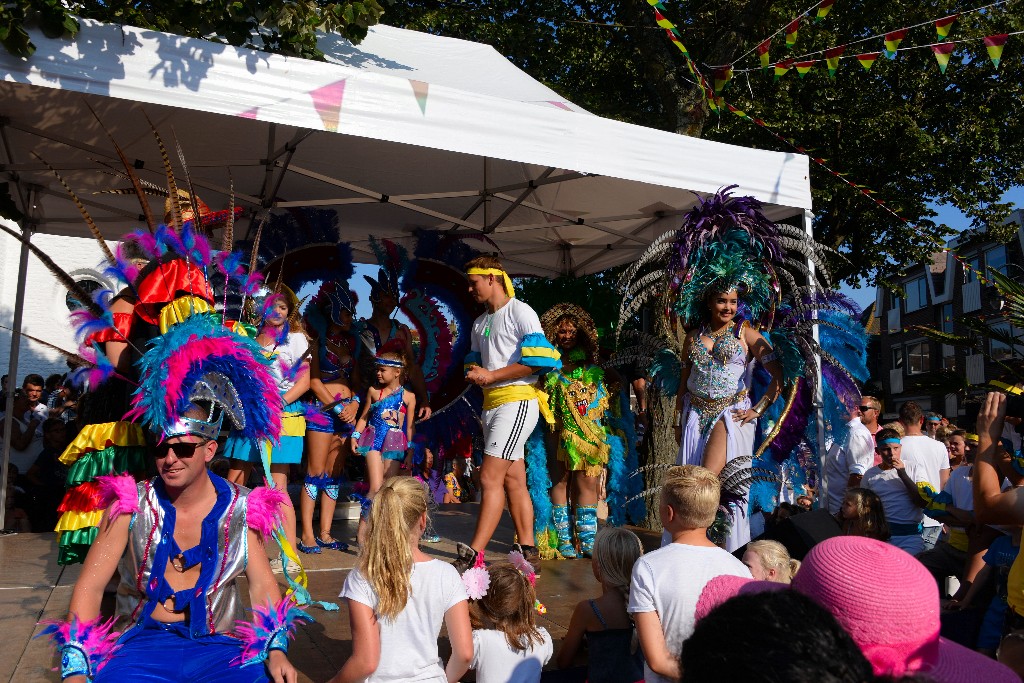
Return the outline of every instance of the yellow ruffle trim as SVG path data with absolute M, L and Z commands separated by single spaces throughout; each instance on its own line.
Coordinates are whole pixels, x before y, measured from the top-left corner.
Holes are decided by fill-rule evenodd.
M 55 530 L 58 534 L 64 532 L 73 531 L 84 528 L 98 526 L 101 520 L 105 510 L 100 510 L 83 512 L 81 511 L 68 511 L 63 513 L 57 523 Z
M 183 296 L 167 304 L 161 309 L 158 322 L 161 334 L 165 333 L 174 325 L 184 321 L 196 313 L 207 313 L 214 310 L 212 305 L 199 297 L 191 296 Z
M 145 446 L 145 439 L 143 430 L 141 426 L 131 422 L 120 421 L 116 422 L 87 425 L 83 428 L 59 458 L 60 462 L 67 466 L 71 466 L 83 455 L 90 452 L 104 450 L 112 446 Z

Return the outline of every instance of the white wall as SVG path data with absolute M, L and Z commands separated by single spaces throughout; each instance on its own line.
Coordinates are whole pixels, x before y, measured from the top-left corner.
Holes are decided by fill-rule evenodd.
M 22 331 L 69 351 L 74 351 L 78 348 L 69 323 L 65 288 L 31 252 L 29 257 Z M 91 239 L 38 234 L 32 237 L 32 243 L 40 248 L 60 266 L 77 280 L 85 278 L 98 280 L 108 288 L 114 287 L 101 272 L 105 261 L 98 244 Z M 7 328 L 12 327 L 17 289 L 20 243 L 5 233 L 0 235 L 0 325 L 4 326 L 0 331 L 0 375 L 8 373 L 11 334 Z M 22 377 L 29 373 L 49 374 L 67 372 L 64 358 L 57 352 L 22 337 L 17 378 L 19 383 Z

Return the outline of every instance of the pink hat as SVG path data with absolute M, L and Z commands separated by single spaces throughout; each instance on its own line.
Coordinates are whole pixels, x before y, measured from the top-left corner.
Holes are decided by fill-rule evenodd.
M 828 539 L 816 545 L 806 557 L 791 585 L 829 610 L 849 633 L 872 665 L 876 675 L 905 675 L 919 672 L 939 683 L 966 683 L 979 680 L 986 683 L 1017 682 L 1021 679 L 1007 667 L 967 648 L 940 637 L 939 598 L 935 580 L 919 561 L 894 546 L 865 537 L 843 536 Z M 736 595 L 787 587 L 783 584 L 720 575 L 706 585 L 697 605 L 696 620 L 700 619 L 719 604 Z

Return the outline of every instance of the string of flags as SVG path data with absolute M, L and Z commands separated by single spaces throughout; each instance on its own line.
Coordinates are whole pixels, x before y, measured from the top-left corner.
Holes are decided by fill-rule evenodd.
M 738 117 L 753 123 L 776 139 L 797 152 L 807 155 L 810 160 L 841 182 L 872 201 L 875 205 L 898 220 L 926 241 L 931 242 L 940 253 L 947 253 L 965 269 L 973 272 L 981 284 L 990 284 L 989 280 L 969 262 L 935 236 L 930 234 L 903 216 L 878 197 L 876 192 L 868 186 L 856 183 L 846 177 L 847 173 L 837 171 L 829 166 L 826 159 L 813 156 L 809 150 L 777 132 L 762 119 L 751 115 L 725 101 L 723 97 L 708 90 L 706 81 L 682 44 L 679 30 L 660 13 L 666 7 L 658 0 L 646 0 L 654 9 L 659 26 L 665 29 L 669 39 L 682 51 L 690 70 L 698 79 L 697 83 L 708 100 L 710 108 L 720 114 L 723 109 Z M 728 74 L 731 78 L 732 66 L 715 68 L 713 77 L 716 84 Z M 826 60 L 832 59 L 837 68 L 844 46 L 829 49 Z M 1000 50 L 1008 34 L 1001 34 L 1002 42 L 999 35 L 985 38 L 987 48 L 990 42 Z M 785 69 L 796 67 L 799 72 L 809 70 L 808 62 L 798 62 L 790 58 Z M 879 53 L 873 53 L 869 63 L 874 63 Z M 990 50 L 989 55 L 998 66 L 998 60 Z M 857 55 L 858 62 L 868 55 Z M 781 63 L 775 65 L 777 76 Z

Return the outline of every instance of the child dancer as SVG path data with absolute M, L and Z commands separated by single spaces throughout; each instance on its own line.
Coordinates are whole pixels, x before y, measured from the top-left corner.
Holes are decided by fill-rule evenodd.
M 427 491 L 422 483 L 412 477 L 396 477 L 386 481 L 377 493 L 370 510 L 366 542 L 361 546 L 358 566 L 350 572 L 340 595 L 348 601 L 353 648 L 352 655 L 330 683 L 365 681 L 371 683 L 415 681 L 434 683 L 456 682 L 467 671 L 473 652 L 473 640 L 465 587 L 453 566 L 440 560 L 432 559 L 419 550 L 418 542 L 427 524 Z M 447 630 L 453 653 L 445 669 L 441 668 L 437 642 L 443 620 Z
M 411 465 L 412 452 L 409 447 L 414 435 L 413 420 L 409 417 L 415 415 L 416 400 L 414 395 L 403 388 L 402 381 L 405 364 L 404 356 L 398 352 L 385 351 L 376 355 L 376 385 L 368 389 L 367 400 L 351 437 L 354 450 L 365 456 L 369 481 L 369 498 L 373 498 L 382 485 L 385 479 L 397 475 L 402 464 Z
M 596 534 L 591 562 L 594 575 L 602 588 L 602 596 L 578 603 L 573 613 L 557 659 L 558 668 L 570 667 L 585 639 L 588 649 L 586 680 L 590 683 L 634 683 L 644 678 L 642 654 L 634 639 L 635 629 L 627 611 L 631 575 L 635 563 L 643 553 L 640 539 L 633 533 L 621 527 L 605 527 Z
M 538 683 L 542 669 L 552 656 L 553 642 L 547 630 L 536 625 L 536 612 L 538 604 L 534 588 L 535 574 L 531 565 L 516 551 L 509 555 L 513 562 L 497 563 L 485 569 L 479 564 L 467 572 L 463 579 L 471 596 L 470 614 L 473 628 L 474 657 L 470 666 L 475 670 L 477 683 Z M 487 576 L 481 583 L 479 575 L 484 572 Z
M 883 541 L 889 541 L 890 533 L 880 498 L 874 491 L 862 488 L 852 488 L 847 491 L 840 511 L 838 520 L 845 535 L 852 535 L 863 536 Z

